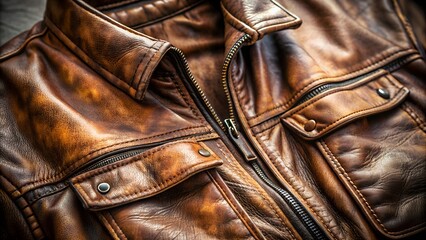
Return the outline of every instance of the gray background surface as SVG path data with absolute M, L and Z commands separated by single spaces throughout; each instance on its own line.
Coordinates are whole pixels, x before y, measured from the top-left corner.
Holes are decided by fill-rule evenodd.
M 46 0 L 0 0 L 0 45 L 2 45 L 13 37 L 26 30 L 30 29 L 36 22 L 40 21 L 43 17 Z

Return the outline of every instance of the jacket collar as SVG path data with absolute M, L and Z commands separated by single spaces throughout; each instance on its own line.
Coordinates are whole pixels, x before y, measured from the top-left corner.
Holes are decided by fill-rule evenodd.
M 274 0 L 257 0 L 259 1 L 243 0 L 238 1 L 232 0 L 225 0 L 221 2 L 222 4 L 222 9 L 226 24 L 230 25 L 230 31 L 241 32 L 250 35 L 251 39 L 249 45 L 261 39 L 266 34 L 280 30 L 299 27 L 302 22 L 300 18 L 290 12 Z
M 81 0 L 48 0 L 45 15 L 45 22 L 54 34 L 66 44 L 71 50 L 96 71 L 118 87 L 137 99 L 143 98 L 148 81 L 159 62 L 170 47 L 170 43 L 145 35 L 119 23 L 96 9 L 112 8 L 120 5 L 120 1 L 106 0 L 87 0 L 91 5 Z M 251 38 L 250 45 L 269 33 L 278 30 L 300 26 L 301 20 L 273 0 L 259 0 L 255 1 L 243 0 L 223 0 L 221 4 L 225 23 L 225 48 L 227 52 L 233 44 L 244 34 L 249 34 Z M 183 2 L 190 4 L 195 0 Z M 123 3 L 129 3 L 129 1 L 121 1 Z

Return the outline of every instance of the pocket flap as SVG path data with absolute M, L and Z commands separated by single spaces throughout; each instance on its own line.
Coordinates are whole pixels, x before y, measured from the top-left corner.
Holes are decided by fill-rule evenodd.
M 281 119 L 286 125 L 301 135 L 304 139 L 316 139 L 356 119 L 388 110 L 399 104 L 409 93 L 408 89 L 402 86 L 398 81 L 385 71 L 378 71 L 378 72 L 352 84 L 330 90 L 313 98 L 306 102 L 285 113 Z
M 222 160 L 217 157 L 205 144 L 194 142 L 178 142 L 164 145 L 147 151 L 139 155 L 84 173 L 71 179 L 71 184 L 82 201 L 85 207 L 94 210 L 100 210 L 109 208 L 152 196 L 164 191 L 178 184 L 199 172 L 222 165 Z M 99 192 L 98 187 L 106 186 L 106 190 Z

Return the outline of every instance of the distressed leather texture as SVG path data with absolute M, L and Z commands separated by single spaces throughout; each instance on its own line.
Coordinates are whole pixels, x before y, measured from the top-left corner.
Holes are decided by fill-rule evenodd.
M 183 1 L 48 0 L 43 20 L 6 43 L 0 49 L 0 239 L 424 239 L 426 235 L 426 65 L 424 51 L 424 15 L 413 2 L 392 0 L 352 1 L 224 0 L 220 1 L 190 0 Z M 227 129 L 225 119 L 233 119 L 237 132 Z M 244 152 L 250 152 L 255 157 L 245 160 Z

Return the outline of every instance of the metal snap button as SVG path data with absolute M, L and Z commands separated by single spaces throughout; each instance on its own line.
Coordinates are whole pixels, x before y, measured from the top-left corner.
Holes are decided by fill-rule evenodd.
M 377 94 L 381 97 L 385 99 L 389 99 L 390 98 L 390 94 L 388 90 L 381 88 L 380 88 L 376 90 Z
M 315 130 L 316 126 L 316 121 L 311 119 L 312 120 L 307 121 L 304 126 L 304 130 L 308 132 L 310 132 L 314 130 Z
M 199 149 L 198 152 L 201 156 L 207 157 L 211 156 L 211 154 L 208 150 L 204 149 Z
M 100 193 L 104 194 L 108 193 L 110 189 L 110 185 L 108 183 L 102 182 L 104 183 L 100 183 L 97 187 L 97 189 Z

